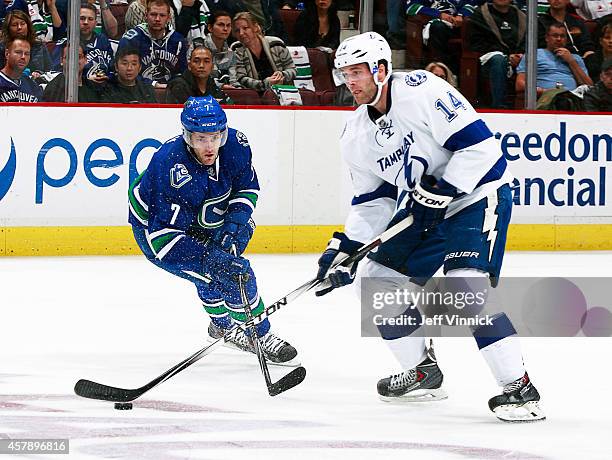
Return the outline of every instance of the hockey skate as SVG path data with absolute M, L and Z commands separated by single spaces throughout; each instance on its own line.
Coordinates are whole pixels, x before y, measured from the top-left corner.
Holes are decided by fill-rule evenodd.
M 530 422 L 546 419 L 545 415 L 539 405 L 540 396 L 537 390 L 531 382 L 527 373 L 524 376 L 504 386 L 503 393 L 490 399 L 488 403 L 490 408 L 500 420 L 508 422 Z
M 300 365 L 297 355 L 296 349 L 287 342 L 274 334 L 270 330 L 267 334 L 259 338 L 267 362 L 274 365 L 295 367 Z M 236 328 L 229 337 L 225 341 L 225 346 L 245 352 L 256 353 L 250 339 L 241 328 Z M 208 334 L 211 341 L 223 338 L 225 330 L 217 326 L 212 321 L 208 328 Z
M 427 351 L 427 357 L 416 367 L 380 380 L 377 385 L 377 389 L 380 399 L 387 402 L 418 402 L 442 400 L 447 398 L 447 394 L 441 387 L 443 380 L 443 375 L 437 364 L 434 352 L 431 346 Z

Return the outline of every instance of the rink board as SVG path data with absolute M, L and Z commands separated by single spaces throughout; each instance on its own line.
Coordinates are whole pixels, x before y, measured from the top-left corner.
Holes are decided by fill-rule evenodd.
M 50 107 L 13 105 L 0 107 L 0 255 L 137 254 L 127 219 L 127 191 L 129 182 L 143 170 L 159 145 L 180 132 L 179 107 Z M 483 116 L 495 134 L 515 176 L 515 204 L 508 244 L 508 249 L 535 250 L 612 249 L 612 215 L 609 170 L 612 154 L 609 115 L 527 114 L 523 113 L 484 113 Z M 253 150 L 253 159 L 262 190 L 255 216 L 258 227 L 249 252 L 308 252 L 321 250 L 333 229 L 342 228 L 351 197 L 350 179 L 340 160 L 338 138 L 350 111 L 324 110 L 284 110 L 270 107 L 254 109 L 227 109 L 229 123 L 246 134 Z

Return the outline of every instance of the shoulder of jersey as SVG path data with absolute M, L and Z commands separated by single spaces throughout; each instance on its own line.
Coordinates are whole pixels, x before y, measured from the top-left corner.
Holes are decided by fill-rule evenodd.
M 250 147 L 249 141 L 246 135 L 240 131 L 233 128 L 228 128 L 228 135 L 227 140 L 225 145 L 235 150 L 236 149 L 241 150 Z
M 177 159 L 182 158 L 185 151 L 182 144 L 182 136 L 178 135 L 168 140 L 156 151 L 151 160 L 150 165 L 157 165 L 157 167 L 162 167 L 162 165 L 169 165 L 169 167 L 176 163 Z

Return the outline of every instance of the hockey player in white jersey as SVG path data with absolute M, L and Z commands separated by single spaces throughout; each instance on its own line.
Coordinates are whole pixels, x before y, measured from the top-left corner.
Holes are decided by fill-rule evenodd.
M 466 99 L 445 81 L 426 71 L 392 73 L 391 52 L 388 43 L 378 33 L 368 32 L 347 39 L 340 44 L 335 57 L 336 76 L 347 85 L 359 107 L 349 118 L 340 139 L 342 155 L 350 171 L 354 193 L 344 233 L 336 232 L 319 260 L 318 279 L 327 279 L 318 289 L 317 295 L 323 295 L 338 287 L 352 283 L 356 276 L 358 294 L 362 278 L 384 278 L 389 290 L 406 285 L 406 276 L 413 280 L 428 280 L 442 266 L 447 277 L 458 277 L 489 281 L 494 288 L 500 272 L 512 204 L 509 173 L 499 146 L 489 129 Z M 492 324 L 473 328 L 472 333 L 502 392 L 489 400 L 489 406 L 498 418 L 507 421 L 531 421 L 545 418 L 538 404 L 540 397 L 524 368 L 519 341 L 513 326 L 506 314 L 499 312 L 493 316 Z M 424 337 L 415 333 L 419 326 L 380 327 L 379 331 L 405 370 L 379 381 L 377 389 L 381 399 L 409 401 L 446 398 L 442 387 L 443 376 L 432 349 L 428 348 Z M 382 245 L 358 266 L 331 268 L 342 258 L 355 252 L 362 244 L 409 215 L 413 217 L 413 225 Z

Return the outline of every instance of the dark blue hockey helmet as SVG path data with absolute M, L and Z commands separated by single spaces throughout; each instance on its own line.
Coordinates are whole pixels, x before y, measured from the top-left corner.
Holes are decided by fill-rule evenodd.
M 197 132 L 204 133 L 220 132 L 222 135 L 222 146 L 227 138 L 227 118 L 224 111 L 214 97 L 210 96 L 201 97 L 190 97 L 185 103 L 181 115 L 181 122 L 183 126 L 183 134 L 186 142 L 191 146 L 191 133 Z

